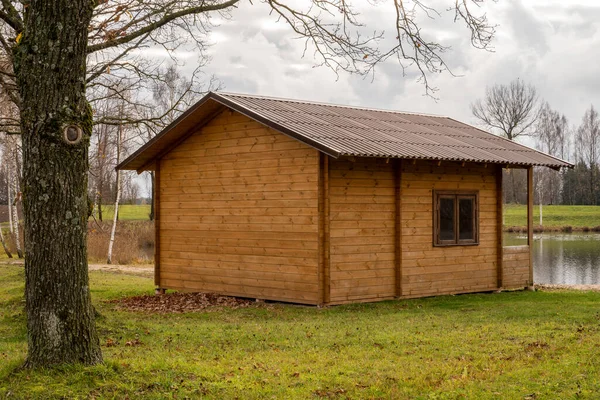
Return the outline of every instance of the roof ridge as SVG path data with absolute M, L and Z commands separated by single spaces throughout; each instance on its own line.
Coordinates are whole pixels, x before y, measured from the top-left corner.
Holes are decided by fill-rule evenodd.
M 450 117 L 333 104 L 224 92 L 209 92 L 147 143 L 118 165 L 117 169 L 134 169 L 138 171 L 153 169 L 153 162 L 161 158 L 188 137 L 196 133 L 227 109 L 237 112 L 267 127 L 305 144 L 335 159 L 346 156 L 446 160 L 478 162 L 523 166 L 547 166 L 553 168 L 572 167 L 572 164 L 519 143 L 510 141 Z M 415 129 L 406 126 L 404 122 L 412 124 Z
M 255 98 L 295 103 L 311 105 L 319 105 L 359 110 L 380 112 L 396 114 L 416 115 L 419 116 L 441 118 L 447 118 L 451 119 L 450 117 L 443 115 L 431 114 L 419 112 L 414 112 L 394 110 L 369 107 L 356 106 L 316 101 L 311 101 L 296 99 L 271 96 L 256 95 L 243 93 L 220 91 L 213 92 L 218 95 L 229 96 L 235 96 L 249 98 Z

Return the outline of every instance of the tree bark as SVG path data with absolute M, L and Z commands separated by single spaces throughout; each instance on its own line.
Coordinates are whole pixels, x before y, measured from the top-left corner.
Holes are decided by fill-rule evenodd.
M 87 194 L 88 149 L 92 126 L 92 111 L 85 98 L 87 31 L 95 4 L 88 0 L 31 0 L 26 8 L 23 35 L 14 48 L 14 63 L 22 105 L 21 120 L 23 147 L 23 182 L 26 258 L 25 262 L 26 284 L 25 290 L 28 334 L 28 353 L 25 366 L 33 368 L 66 363 L 96 364 L 102 361 L 100 346 L 94 323 L 94 315 L 89 288 L 86 242 L 88 209 Z M 82 128 L 82 141 L 68 140 L 62 135 L 69 124 Z

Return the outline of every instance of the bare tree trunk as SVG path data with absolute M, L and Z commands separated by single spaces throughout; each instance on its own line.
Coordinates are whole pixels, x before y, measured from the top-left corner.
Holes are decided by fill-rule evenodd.
M 13 224 L 12 205 L 11 186 L 11 171 L 10 167 L 7 166 L 7 192 L 8 200 L 7 204 L 8 206 L 9 228 L 9 232 L 11 235 L 14 233 Z
M 102 196 L 104 173 L 104 168 L 106 157 L 106 139 L 104 135 L 100 134 L 98 139 L 97 154 L 97 162 L 99 165 L 97 173 L 96 196 L 96 200 L 98 216 L 99 221 L 103 221 L 102 206 Z
M 96 364 L 102 362 L 100 345 L 95 326 L 89 286 L 86 243 L 88 210 L 87 189 L 89 140 L 92 129 L 92 110 L 85 98 L 86 60 L 88 30 L 95 2 L 87 0 L 30 0 L 27 5 L 22 35 L 13 49 L 14 63 L 22 107 L 20 116 L 23 147 L 23 176 L 25 236 L 25 292 L 27 319 L 28 351 L 25 367 L 36 368 L 68 363 Z
M 96 190 L 94 195 L 93 204 L 92 215 L 94 219 L 97 219 L 98 209 L 98 204 L 99 194 L 97 190 Z
M 103 221 L 102 204 L 102 198 L 100 195 L 98 203 L 98 213 L 99 221 Z
M 15 247 L 18 257 L 19 258 L 23 258 L 23 252 L 21 246 L 21 241 L 19 225 L 20 222 L 19 217 L 18 209 L 17 205 L 21 198 L 19 190 L 18 179 L 18 164 L 17 162 L 18 154 L 16 147 L 13 149 L 14 163 L 10 163 L 9 170 L 8 198 L 9 222 L 11 235 L 15 243 Z
M 596 205 L 595 186 L 594 171 L 595 165 L 594 163 L 590 163 L 590 177 L 589 181 L 590 193 L 590 204 L 592 205 Z
M 8 257 L 9 258 L 13 258 L 12 254 L 11 253 L 6 244 L 6 242 L 2 231 L 2 227 L 0 225 L 0 243 L 1 243 L 4 250 L 4 251 Z
M 12 205 L 8 205 L 13 209 L 14 225 L 14 231 L 13 235 L 15 243 L 16 251 L 19 258 L 23 258 L 23 252 L 21 246 L 21 242 L 19 222 L 18 207 L 17 205 L 21 197 L 19 193 L 15 192 L 15 193 Z
M 150 210 L 149 219 L 150 221 L 154 221 L 155 209 L 155 205 L 154 186 L 154 182 L 155 184 L 154 177 L 154 172 L 150 170 L 151 188 L 151 195 Z
M 113 224 L 109 244 L 107 260 L 108 265 L 112 263 L 112 257 L 113 247 L 115 239 L 116 229 L 118 219 L 118 215 L 119 205 L 121 194 L 121 177 L 120 170 L 116 170 L 116 196 L 114 212 Z M 117 137 L 117 158 L 116 162 L 118 166 L 120 161 L 120 157 L 122 136 L 122 126 L 119 126 L 119 131 Z
M 115 241 L 116 228 L 118 220 L 118 211 L 121 193 L 120 176 L 120 171 L 118 170 L 116 171 L 117 179 L 117 186 L 116 191 L 117 189 L 116 197 L 114 214 L 112 227 L 108 250 L 107 263 L 110 264 L 112 263 L 112 257 L 114 241 Z
M 511 179 L 512 187 L 512 191 L 513 203 L 516 204 L 520 204 L 517 194 L 517 190 L 516 186 L 514 170 L 510 170 Z
M 543 227 L 543 189 L 541 184 L 540 182 L 539 191 L 539 225 Z

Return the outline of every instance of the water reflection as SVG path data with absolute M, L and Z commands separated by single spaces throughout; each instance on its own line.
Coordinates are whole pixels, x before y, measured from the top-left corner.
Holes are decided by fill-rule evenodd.
M 557 233 L 534 234 L 534 282 L 542 284 L 600 284 L 600 233 L 572 233 L 568 234 Z M 527 236 L 522 234 L 506 233 L 504 239 L 505 246 L 527 244 Z

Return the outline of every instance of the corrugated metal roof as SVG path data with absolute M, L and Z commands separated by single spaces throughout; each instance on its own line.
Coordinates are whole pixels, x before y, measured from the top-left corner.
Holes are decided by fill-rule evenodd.
M 120 164 L 118 169 L 151 170 L 150 162 L 167 152 L 192 130 L 207 121 L 224 107 L 228 107 L 334 157 L 347 156 L 440 160 L 491 163 L 528 166 L 571 167 L 569 163 L 520 144 L 516 143 L 447 117 L 345 106 L 231 93 L 211 92 L 149 142 Z

